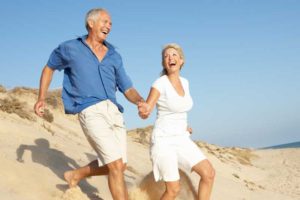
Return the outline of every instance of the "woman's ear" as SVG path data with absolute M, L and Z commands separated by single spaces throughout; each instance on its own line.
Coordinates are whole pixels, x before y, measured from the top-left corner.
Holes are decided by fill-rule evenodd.
M 183 67 L 184 61 L 183 59 L 180 59 L 180 69 Z

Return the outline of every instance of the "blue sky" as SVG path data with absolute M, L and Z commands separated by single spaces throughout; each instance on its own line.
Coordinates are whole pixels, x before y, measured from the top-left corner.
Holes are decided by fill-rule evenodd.
M 165 43 L 175 42 L 181 45 L 185 53 L 186 62 L 181 74 L 190 80 L 190 88 L 194 101 L 194 107 L 189 113 L 189 124 L 194 128 L 193 139 L 226 146 L 260 147 L 292 142 L 300 140 L 300 0 L 222 0 L 162 1 L 158 0 L 146 1 L 77 0 L 56 0 L 50 1 L 34 0 L 14 0 L 1 3 L 0 12 L 1 51 L 0 58 L 0 83 L 9 89 L 17 86 L 38 87 L 40 74 L 52 50 L 60 43 L 86 33 L 84 26 L 84 17 L 86 12 L 93 7 L 103 7 L 111 12 L 113 25 L 108 41 L 115 45 L 122 56 L 125 67 L 138 91 L 146 97 L 153 81 L 158 77 L 161 70 L 161 48 Z M 154 124 L 155 113 L 146 121 L 139 119 L 135 107 L 127 102 L 122 95 L 118 95 L 119 101 L 125 108 L 125 119 L 128 129 Z M 62 73 L 56 72 L 50 88 L 60 88 L 62 81 Z

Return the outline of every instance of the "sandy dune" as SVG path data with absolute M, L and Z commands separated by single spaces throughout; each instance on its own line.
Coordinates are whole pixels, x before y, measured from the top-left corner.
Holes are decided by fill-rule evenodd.
M 49 109 L 52 114 L 53 120 L 37 118 L 31 111 L 36 98 L 36 90 L 21 88 L 8 91 L 0 87 L 0 160 L 1 164 L 0 179 L 0 198 L 4 200 L 53 200 L 84 200 L 88 199 L 97 200 L 107 200 L 111 199 L 107 183 L 106 177 L 93 177 L 81 182 L 78 187 L 70 190 L 63 178 L 64 171 L 86 164 L 95 158 L 95 154 L 88 144 L 81 131 L 76 116 L 67 116 L 63 114 L 60 100 L 57 100 L 58 91 L 51 93 L 48 100 L 50 104 Z M 211 161 L 216 169 L 216 178 L 212 196 L 212 200 L 263 200 L 267 199 L 278 200 L 300 200 L 300 149 L 259 150 L 236 148 L 226 148 L 202 142 L 197 142 L 198 145 Z M 152 126 L 128 131 L 128 169 L 125 174 L 126 182 L 130 192 L 130 199 L 135 200 L 149 199 L 153 200 L 158 199 L 164 188 L 163 183 L 154 183 L 151 168 L 148 147 L 149 138 Z M 194 199 L 199 178 L 193 173 L 181 171 L 181 192 L 178 198 L 184 200 Z

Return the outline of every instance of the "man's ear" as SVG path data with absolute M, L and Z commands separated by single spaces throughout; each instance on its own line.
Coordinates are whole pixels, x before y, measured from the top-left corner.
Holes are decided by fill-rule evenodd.
M 89 29 L 92 29 L 94 25 L 94 21 L 91 19 L 87 21 L 87 22 Z

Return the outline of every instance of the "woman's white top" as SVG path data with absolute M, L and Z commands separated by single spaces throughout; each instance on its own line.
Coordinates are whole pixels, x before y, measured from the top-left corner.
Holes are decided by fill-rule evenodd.
M 184 90 L 184 96 L 180 96 L 175 89 L 166 75 L 159 77 L 153 84 L 152 87 L 156 89 L 161 93 L 156 105 L 157 107 L 157 117 L 154 128 L 152 138 L 178 135 L 186 134 L 187 130 L 187 112 L 192 108 L 193 104 L 192 97 L 191 99 L 189 88 L 189 83 L 187 79 L 180 77 L 180 80 Z

